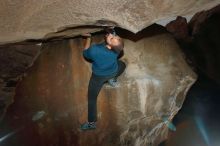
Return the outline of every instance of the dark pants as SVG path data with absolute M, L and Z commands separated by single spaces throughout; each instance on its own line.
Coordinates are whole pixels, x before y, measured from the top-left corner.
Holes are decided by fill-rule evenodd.
M 88 120 L 89 122 L 93 122 L 97 121 L 97 98 L 100 91 L 104 83 L 108 81 L 110 79 L 116 77 L 116 78 L 121 75 L 124 71 L 126 67 L 125 63 L 119 60 L 118 63 L 118 70 L 116 74 L 108 76 L 98 76 L 94 74 L 92 74 L 89 82 L 88 91 Z

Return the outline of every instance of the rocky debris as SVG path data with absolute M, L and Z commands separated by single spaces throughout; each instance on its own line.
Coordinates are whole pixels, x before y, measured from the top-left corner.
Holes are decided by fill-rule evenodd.
M 189 38 L 189 31 L 187 22 L 186 18 L 179 16 L 175 19 L 177 20 L 172 21 L 166 25 L 166 29 L 171 33 L 173 34 L 176 39 L 187 39 L 188 36 Z

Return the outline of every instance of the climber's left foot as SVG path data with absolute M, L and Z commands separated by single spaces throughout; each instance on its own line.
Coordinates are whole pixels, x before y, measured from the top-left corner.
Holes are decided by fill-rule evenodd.
M 83 124 L 80 126 L 80 129 L 84 131 L 88 130 L 92 130 L 96 129 L 96 122 L 87 122 Z

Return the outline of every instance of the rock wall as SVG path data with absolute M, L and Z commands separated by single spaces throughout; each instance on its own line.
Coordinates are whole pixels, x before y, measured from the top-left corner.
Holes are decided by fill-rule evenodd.
M 84 60 L 81 49 L 83 45 L 81 38 L 76 39 L 52 42 L 43 44 L 42 49 L 42 53 L 37 60 L 24 79 L 19 84 L 16 91 L 15 102 L 10 107 L 8 111 L 8 119 L 12 121 L 7 123 L 26 123 L 20 121 L 27 121 L 35 112 L 44 110 L 47 116 L 35 124 L 34 133 L 35 136 L 27 133 L 23 136 L 24 145 L 38 145 L 45 146 L 52 145 L 81 146 L 114 146 L 118 145 L 129 146 L 153 146 L 158 144 L 167 137 L 168 129 L 162 117 L 166 116 L 170 121 L 177 113 L 182 105 L 188 90 L 194 82 L 196 78 L 195 74 L 186 63 L 180 50 L 177 44 L 169 34 L 161 34 L 142 39 L 136 42 L 125 40 L 125 47 L 123 59 L 127 65 L 126 71 L 119 77 L 120 87 L 116 88 L 108 88 L 104 85 L 98 98 L 98 118 L 97 129 L 93 131 L 83 132 L 79 131 L 79 125 L 87 120 L 87 88 L 91 71 L 90 64 Z M 95 36 L 92 42 L 98 42 L 102 41 L 102 36 Z
M 15 94 L 15 89 L 18 81 L 22 79 L 22 78 L 25 74 L 25 72 L 29 66 L 30 67 L 33 63 L 34 61 L 40 53 L 40 46 L 39 46 L 35 44 L 31 44 L 21 45 L 23 44 L 18 45 L 14 44 L 16 45 L 6 46 L 0 46 L 0 121 L 1 121 L 7 107 L 7 106 L 13 102 L 13 98 Z

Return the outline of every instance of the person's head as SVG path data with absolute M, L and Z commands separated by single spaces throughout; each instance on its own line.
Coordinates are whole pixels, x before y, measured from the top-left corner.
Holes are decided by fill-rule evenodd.
M 119 36 L 111 34 L 112 33 L 108 33 L 107 35 L 106 33 L 105 40 L 106 44 L 108 48 L 114 51 L 118 52 L 122 51 L 124 47 L 124 43 L 122 39 L 122 38 L 119 37 Z

